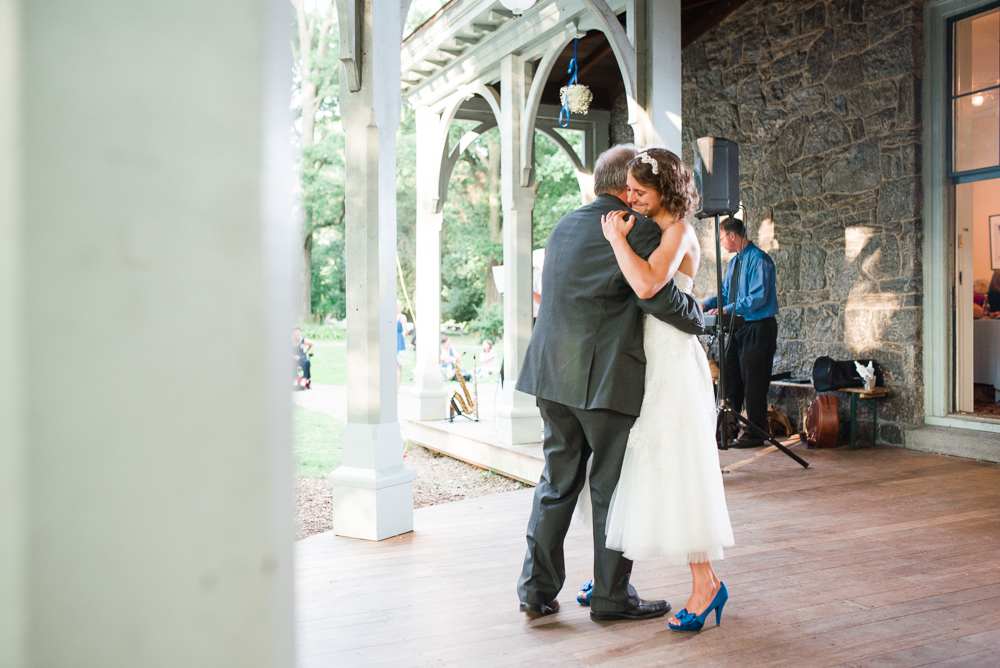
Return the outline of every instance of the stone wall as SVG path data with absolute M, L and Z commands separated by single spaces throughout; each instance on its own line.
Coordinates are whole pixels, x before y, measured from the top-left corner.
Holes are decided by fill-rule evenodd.
M 921 423 L 923 413 L 921 345 L 921 131 L 920 122 L 921 2 L 898 0 L 752 0 L 683 52 L 684 159 L 692 165 L 691 142 L 701 136 L 727 137 L 740 143 L 740 186 L 753 240 L 770 253 L 776 264 L 780 327 L 775 369 L 809 376 L 815 358 L 826 354 L 836 359 L 875 358 L 882 364 L 893 395 L 882 404 L 880 441 L 901 444 L 901 426 Z M 714 233 L 706 223 L 699 223 L 706 251 L 696 285 L 702 294 L 715 294 Z M 798 427 L 806 397 L 800 390 L 779 395 L 772 389 L 772 400 L 784 405 Z M 842 405 L 846 411 L 846 395 L 839 395 Z

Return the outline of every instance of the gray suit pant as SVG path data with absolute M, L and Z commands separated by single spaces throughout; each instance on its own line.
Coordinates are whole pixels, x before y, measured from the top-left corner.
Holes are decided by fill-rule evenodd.
M 629 432 L 636 418 L 607 409 L 583 410 L 539 398 L 537 402 L 545 425 L 543 446 L 545 466 L 535 493 L 527 533 L 528 548 L 518 586 L 518 594 L 522 603 L 543 604 L 555 599 L 565 583 L 564 541 L 578 497 L 584 487 L 588 460 L 593 453 L 590 482 L 593 511 L 594 555 L 594 589 L 591 595 L 591 609 L 600 612 L 622 611 L 637 606 L 640 600 L 628 582 L 633 564 L 619 552 L 605 548 L 606 522 L 611 498 L 620 477 Z

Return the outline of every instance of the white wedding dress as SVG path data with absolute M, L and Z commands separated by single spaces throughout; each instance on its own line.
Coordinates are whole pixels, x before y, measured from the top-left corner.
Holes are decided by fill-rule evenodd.
M 715 436 L 716 412 L 713 385 L 706 355 L 696 337 L 685 333 L 647 314 L 644 323 L 644 347 L 647 360 L 644 397 L 639 416 L 630 432 L 620 479 L 612 498 L 606 528 L 606 547 L 620 551 L 631 560 L 660 559 L 679 565 L 723 558 L 723 548 L 735 545 L 726 502 Z M 675 285 L 684 292 L 691 293 L 694 280 L 679 271 L 674 277 Z

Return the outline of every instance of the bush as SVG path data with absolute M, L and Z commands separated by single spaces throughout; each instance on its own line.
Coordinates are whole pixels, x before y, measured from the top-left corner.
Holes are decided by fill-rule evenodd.
M 470 332 L 478 335 L 481 340 L 486 339 L 490 339 L 496 342 L 502 339 L 504 329 L 503 312 L 503 308 L 502 304 L 494 304 L 489 306 L 485 305 L 480 306 L 477 310 L 476 317 L 469 322 L 467 326 Z
M 342 341 L 346 339 L 346 331 L 335 325 L 327 325 L 312 323 L 299 323 L 302 330 L 302 337 L 316 341 Z

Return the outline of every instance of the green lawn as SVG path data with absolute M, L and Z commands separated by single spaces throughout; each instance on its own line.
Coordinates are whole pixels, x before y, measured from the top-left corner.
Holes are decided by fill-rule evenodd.
M 293 424 L 295 443 L 294 453 L 297 477 L 324 477 L 340 465 L 344 425 L 334 417 L 296 405 L 293 408 Z
M 346 343 L 338 342 L 317 341 L 312 349 L 313 353 L 311 371 L 313 382 L 318 384 L 345 385 L 347 372 Z M 478 363 L 481 347 L 476 336 L 470 335 L 465 337 L 451 336 L 452 344 L 457 354 L 465 353 L 463 358 L 466 362 L 462 366 L 463 370 L 471 370 L 471 359 L 474 354 Z M 406 352 L 408 362 L 403 367 L 403 386 L 412 386 L 413 369 L 415 365 L 415 352 L 411 349 Z M 502 348 L 502 342 L 496 344 Z
M 295 405 L 293 415 L 296 473 L 297 477 L 324 477 L 340 465 L 344 425 L 334 417 Z M 347 368 L 346 353 L 346 343 L 340 342 L 318 341 L 314 344 L 311 370 L 313 382 L 317 384 L 345 385 Z M 470 361 L 466 368 L 471 369 L 471 358 L 474 354 L 478 361 L 480 346 L 476 336 L 457 337 L 452 335 L 452 343 L 457 353 L 465 352 L 465 359 Z M 411 386 L 415 357 L 414 351 L 408 350 L 408 364 L 403 366 L 403 386 Z M 444 384 L 458 388 L 458 383 L 453 381 Z

